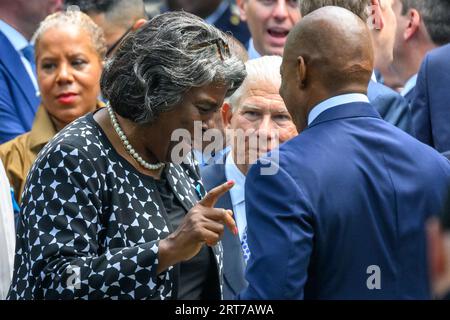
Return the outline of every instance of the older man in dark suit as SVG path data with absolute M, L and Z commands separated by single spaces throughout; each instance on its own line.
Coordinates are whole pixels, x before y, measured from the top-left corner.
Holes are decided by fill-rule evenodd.
M 431 146 L 440 152 L 445 154 L 450 158 L 450 92 L 449 88 L 450 78 L 450 44 L 432 51 L 425 57 L 419 73 L 416 88 L 416 96 L 412 106 L 414 132 L 417 139 Z

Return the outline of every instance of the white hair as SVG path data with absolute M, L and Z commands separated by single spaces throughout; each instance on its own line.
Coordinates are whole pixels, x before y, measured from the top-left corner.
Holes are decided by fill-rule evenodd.
M 264 56 L 259 58 L 247 61 L 245 64 L 247 76 L 242 84 L 227 101 L 230 104 L 232 113 L 236 112 L 240 107 L 242 100 L 247 97 L 250 87 L 259 87 L 258 83 L 269 83 L 279 88 L 281 84 L 281 79 L 280 70 L 282 59 L 280 56 Z

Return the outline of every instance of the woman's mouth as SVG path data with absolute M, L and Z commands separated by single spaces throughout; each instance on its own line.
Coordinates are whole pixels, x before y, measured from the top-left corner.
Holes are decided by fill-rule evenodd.
M 73 103 L 76 98 L 79 95 L 75 93 L 64 93 L 57 96 L 57 98 L 58 102 L 62 104 L 69 104 Z

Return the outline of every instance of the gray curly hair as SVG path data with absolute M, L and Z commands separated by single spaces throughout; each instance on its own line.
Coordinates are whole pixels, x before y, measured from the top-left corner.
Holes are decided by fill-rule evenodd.
M 113 110 L 123 117 L 140 124 L 152 123 L 158 118 L 159 114 L 170 110 L 183 99 L 184 94 L 191 88 L 212 84 L 229 86 L 228 97 L 240 86 L 246 75 L 245 67 L 242 61 L 229 53 L 227 36 L 217 29 L 196 16 L 185 12 L 170 12 L 155 17 L 135 32 L 130 33 L 124 40 L 115 55 L 106 64 L 101 80 L 101 87 L 104 98 L 108 99 Z
M 36 49 L 43 35 L 49 28 L 58 27 L 64 28 L 68 25 L 74 25 L 86 31 L 90 36 L 93 47 L 99 55 L 101 61 L 104 59 L 107 49 L 105 40 L 103 30 L 94 23 L 89 16 L 80 11 L 79 7 L 75 6 L 69 6 L 66 11 L 57 12 L 48 16 L 41 22 L 39 27 L 33 36 L 33 40 L 35 44 Z M 35 54 L 38 54 L 37 50 Z

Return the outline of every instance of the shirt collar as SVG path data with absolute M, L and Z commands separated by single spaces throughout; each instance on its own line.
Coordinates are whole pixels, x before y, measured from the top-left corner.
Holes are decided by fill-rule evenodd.
M 222 1 L 218 8 L 209 16 L 204 19 L 206 22 L 212 25 L 214 25 L 224 13 L 227 10 L 228 6 L 228 2 L 226 1 Z
M 245 177 L 243 173 L 238 169 L 233 159 L 232 152 L 229 152 L 226 158 L 225 167 L 225 172 L 227 180 L 233 180 L 235 183 L 234 187 L 230 189 L 230 195 L 233 207 L 245 201 Z
M 261 54 L 257 52 L 254 46 L 253 38 L 252 37 L 249 41 L 248 51 L 249 59 L 250 60 L 256 59 L 261 57 Z
M 320 103 L 313 108 L 310 112 L 308 116 L 308 126 L 323 112 L 334 107 L 345 104 L 357 102 L 364 102 L 369 103 L 369 99 L 368 99 L 367 95 L 356 93 L 352 94 L 345 94 L 333 97 L 326 100 Z
M 378 82 L 377 77 L 375 71 L 372 72 L 371 80 L 377 83 Z
M 16 51 L 20 52 L 23 49 L 29 45 L 29 43 L 23 35 L 11 26 L 2 20 L 0 18 L 0 31 L 3 32 L 6 37 L 10 42 Z
M 404 98 L 411 90 L 413 90 L 416 85 L 417 80 L 418 76 L 418 74 L 415 74 L 407 81 L 402 91 L 401 90 L 401 94 Z

